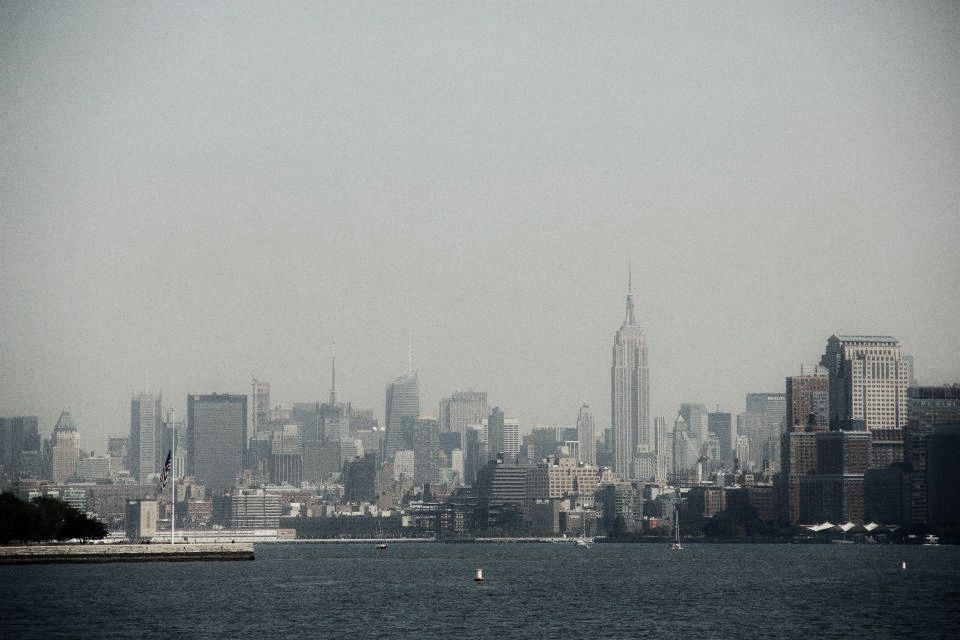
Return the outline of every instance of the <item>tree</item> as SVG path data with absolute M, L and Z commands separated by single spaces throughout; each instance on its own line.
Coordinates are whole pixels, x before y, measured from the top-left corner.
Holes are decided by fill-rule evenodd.
M 27 503 L 11 493 L 3 493 L 0 497 L 0 543 L 6 544 L 12 541 L 27 542 L 34 541 L 79 539 L 84 542 L 93 539 L 101 539 L 107 535 L 107 530 L 99 520 L 88 517 L 67 503 L 49 496 L 38 497 Z
M 17 498 L 14 494 L 5 491 L 0 497 L 0 543 L 7 544 L 12 541 L 28 542 L 37 539 L 39 514 L 34 506 Z

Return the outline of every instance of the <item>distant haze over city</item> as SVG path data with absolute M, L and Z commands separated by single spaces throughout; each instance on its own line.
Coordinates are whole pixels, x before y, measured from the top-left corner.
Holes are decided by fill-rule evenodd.
M 630 6 L 343 5 L 120 5 L 4 3 L 0 16 L 0 415 L 37 415 L 46 434 L 66 408 L 80 431 L 82 448 L 103 451 L 106 436 L 130 432 L 130 394 L 148 387 L 184 415 L 188 392 L 249 394 L 251 377 L 270 381 L 273 404 L 326 399 L 335 342 L 339 397 L 383 417 L 386 385 L 406 368 L 410 347 L 424 414 L 457 388 L 482 390 L 526 431 L 536 424 L 575 424 L 581 403 L 591 404 L 599 432 L 610 425 L 612 337 L 623 322 L 630 267 L 636 312 L 649 349 L 650 415 L 675 418 L 681 401 L 739 412 L 747 392 L 784 391 L 784 377 L 818 361 L 831 334 L 891 335 L 914 360 L 918 382 L 960 382 L 960 4 L 674 4 Z

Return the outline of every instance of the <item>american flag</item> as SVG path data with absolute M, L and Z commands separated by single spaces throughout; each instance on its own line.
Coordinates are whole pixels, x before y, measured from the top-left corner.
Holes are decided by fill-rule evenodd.
M 172 460 L 171 455 L 172 451 L 168 451 L 168 454 L 165 461 L 160 478 L 160 486 L 159 490 L 162 492 L 167 482 L 171 469 Z

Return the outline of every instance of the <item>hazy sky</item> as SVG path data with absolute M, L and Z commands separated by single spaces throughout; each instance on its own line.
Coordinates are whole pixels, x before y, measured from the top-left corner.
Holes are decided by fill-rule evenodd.
M 831 333 L 891 333 L 916 360 L 918 376 L 926 384 L 960 380 L 960 6 L 956 3 L 523 3 L 520 7 L 487 3 L 1 3 L 0 8 L 0 415 L 37 414 L 48 433 L 62 407 L 72 411 L 87 449 L 103 450 L 106 435 L 128 433 L 130 393 L 147 385 L 183 413 L 187 391 L 249 393 L 252 374 L 272 382 L 274 403 L 319 400 L 328 394 L 330 348 L 336 343 L 340 396 L 383 415 L 385 385 L 405 367 L 409 333 L 425 412 L 457 387 L 480 389 L 524 424 L 575 422 L 579 403 L 590 402 L 602 428 L 609 425 L 611 345 L 623 317 L 628 262 L 650 351 L 651 414 L 673 416 L 680 401 L 699 401 L 737 412 L 747 391 L 783 390 L 783 377 L 818 359 Z

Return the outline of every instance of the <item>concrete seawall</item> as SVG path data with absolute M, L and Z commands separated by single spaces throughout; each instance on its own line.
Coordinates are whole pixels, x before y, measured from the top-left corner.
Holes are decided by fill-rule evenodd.
M 253 543 L 230 543 L 228 544 L 96 544 L 74 545 L 10 546 L 0 546 L 0 565 L 21 564 L 69 563 L 148 562 L 211 561 L 240 560 L 254 560 Z

